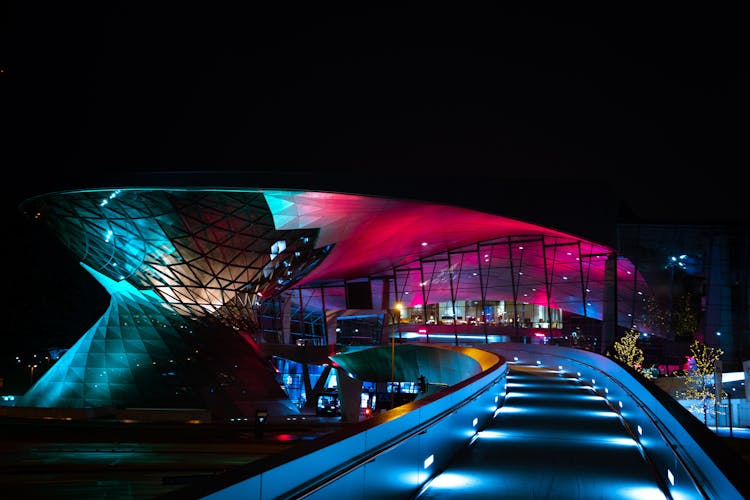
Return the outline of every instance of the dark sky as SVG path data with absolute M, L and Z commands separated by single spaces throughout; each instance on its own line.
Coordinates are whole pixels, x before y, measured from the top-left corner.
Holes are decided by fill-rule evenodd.
M 456 4 L 328 10 L 282 4 L 277 7 L 214 7 L 214 3 L 114 2 L 8 2 L 0 14 L 0 89 L 6 210 L 16 242 L 6 253 L 25 256 L 30 265 L 16 266 L 14 279 L 27 282 L 32 269 L 43 287 L 68 284 L 62 272 L 50 286 L 39 244 L 14 208 L 26 196 L 60 188 L 99 186 L 155 177 L 147 173 L 180 171 L 227 172 L 252 187 L 282 186 L 392 193 L 464 205 L 568 228 L 570 221 L 593 226 L 592 235 L 622 214 L 621 201 L 640 219 L 698 222 L 748 219 L 746 195 L 748 91 L 747 30 L 740 11 L 703 7 L 629 9 L 624 5 L 572 9 L 568 6 L 536 10 Z
M 345 10 L 281 7 L 218 8 L 208 3 L 149 2 L 10 2 L 3 16 L 3 119 L 13 156 L 10 162 L 25 180 L 37 186 L 42 172 L 55 181 L 82 174 L 95 185 L 97 175 L 134 171 L 207 170 L 338 172 L 393 178 L 394 183 L 437 181 L 467 191 L 485 178 L 506 187 L 516 179 L 539 179 L 514 188 L 543 193 L 560 190 L 550 180 L 571 179 L 607 184 L 637 212 L 694 217 L 736 217 L 744 187 L 734 168 L 746 168 L 748 97 L 747 32 L 739 11 L 687 7 L 640 10 L 619 7 L 530 10 L 494 7 L 404 7 Z M 706 188 L 730 191 L 719 196 L 702 194 Z

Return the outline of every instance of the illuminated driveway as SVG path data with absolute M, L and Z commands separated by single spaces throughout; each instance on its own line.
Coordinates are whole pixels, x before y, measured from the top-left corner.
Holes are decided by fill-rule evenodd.
M 666 499 L 637 442 L 628 434 L 619 417 L 593 390 L 553 370 L 510 364 L 506 401 L 489 425 L 479 432 L 473 444 L 425 488 L 418 499 L 495 498 L 524 499 Z

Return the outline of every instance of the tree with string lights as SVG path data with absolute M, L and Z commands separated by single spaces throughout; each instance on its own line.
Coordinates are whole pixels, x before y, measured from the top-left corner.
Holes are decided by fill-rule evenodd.
M 716 393 L 712 388 L 712 382 L 715 371 L 716 364 L 724 353 L 722 349 L 710 347 L 699 341 L 695 340 L 689 347 L 694 361 L 685 375 L 685 389 L 677 392 L 678 398 L 696 402 L 687 407 L 692 413 L 697 414 L 703 413 L 704 424 L 707 424 L 707 417 L 709 413 L 715 414 L 720 413 L 717 409 Z M 721 399 L 727 394 L 722 390 Z
M 631 327 L 619 340 L 614 343 L 613 347 L 615 352 L 613 357 L 619 361 L 631 367 L 648 378 L 653 378 L 652 374 L 650 370 L 643 370 L 642 365 L 644 359 L 643 350 L 637 346 L 637 341 L 641 334 L 636 329 Z M 607 353 L 608 357 L 611 354 Z

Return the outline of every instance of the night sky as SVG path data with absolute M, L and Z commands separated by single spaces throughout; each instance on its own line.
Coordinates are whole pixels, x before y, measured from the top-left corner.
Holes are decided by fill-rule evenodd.
M 7 337 L 21 344 L 40 332 L 48 338 L 66 338 L 69 323 L 94 321 L 80 311 L 101 306 L 100 296 L 83 290 L 91 283 L 54 243 L 20 216 L 16 207 L 25 197 L 58 189 L 191 179 L 196 176 L 165 176 L 156 172 L 201 172 L 252 187 L 305 187 L 403 196 L 462 205 L 550 225 L 611 244 L 615 220 L 698 222 L 749 220 L 746 198 L 748 88 L 747 31 L 740 11 L 653 7 L 646 11 L 622 7 L 528 10 L 515 8 L 423 6 L 338 10 L 296 6 L 220 8 L 211 3 L 71 2 L 9 2 L 0 7 L 0 86 L 5 213 L 12 225 L 4 249 L 16 311 Z

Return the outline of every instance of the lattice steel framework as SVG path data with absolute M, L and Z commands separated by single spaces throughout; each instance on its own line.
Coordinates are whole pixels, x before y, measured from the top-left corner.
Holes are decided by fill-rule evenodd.
M 331 245 L 315 248 L 318 229 L 277 230 L 263 193 L 250 191 L 204 190 L 134 190 L 86 191 L 46 196 L 34 199 L 30 208 L 47 221 L 51 229 L 81 262 L 116 281 L 126 280 L 138 289 L 152 289 L 179 313 L 187 317 L 214 317 L 235 328 L 255 329 L 257 321 L 254 308 L 259 299 L 276 295 L 296 282 L 325 257 L 330 250 Z

